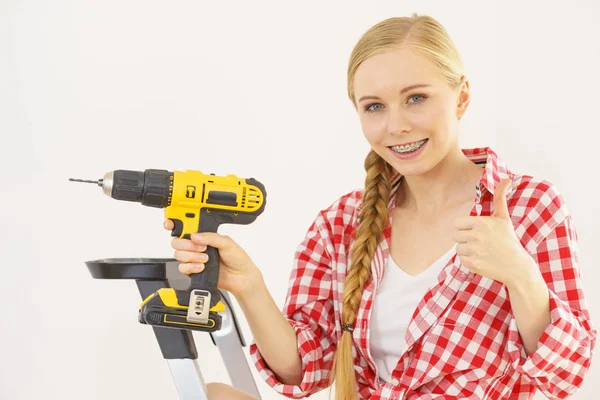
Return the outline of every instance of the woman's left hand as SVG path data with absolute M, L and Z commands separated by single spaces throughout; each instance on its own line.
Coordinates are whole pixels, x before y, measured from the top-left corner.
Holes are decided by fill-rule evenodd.
M 506 198 L 506 192 L 511 183 L 511 179 L 504 179 L 495 187 L 494 202 L 494 210 L 492 216 L 472 216 L 462 217 L 455 220 L 456 231 L 453 238 L 457 243 L 457 253 L 463 265 L 472 271 L 488 278 L 493 279 L 509 286 L 532 273 L 532 269 L 537 267 L 536 263 L 522 246 L 512 224 Z

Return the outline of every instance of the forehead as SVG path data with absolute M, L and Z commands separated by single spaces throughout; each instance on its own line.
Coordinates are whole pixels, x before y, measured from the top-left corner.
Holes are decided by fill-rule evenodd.
M 396 92 L 407 86 L 415 84 L 428 84 L 436 86 L 443 83 L 439 71 L 428 58 L 422 56 L 407 48 L 402 48 L 388 51 L 372 56 L 364 61 L 357 70 L 354 79 L 354 92 L 357 99 L 362 95 L 381 93 L 387 90 L 392 90 Z

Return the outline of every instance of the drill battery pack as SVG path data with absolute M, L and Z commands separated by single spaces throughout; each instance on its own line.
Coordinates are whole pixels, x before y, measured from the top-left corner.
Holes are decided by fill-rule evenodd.
M 140 306 L 138 316 L 138 321 L 143 324 L 179 329 L 185 329 L 208 332 L 218 331 L 221 327 L 222 317 L 218 314 L 224 311 L 225 307 L 223 303 L 219 301 L 216 305 L 209 309 L 210 300 L 205 297 L 210 293 L 200 290 L 185 291 L 171 288 L 162 288 L 145 299 Z M 189 309 L 190 296 L 195 296 L 193 303 L 196 307 L 192 310 Z

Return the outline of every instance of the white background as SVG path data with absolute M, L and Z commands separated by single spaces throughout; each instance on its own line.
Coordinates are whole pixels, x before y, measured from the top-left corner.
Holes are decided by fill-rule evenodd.
M 600 213 L 596 204 L 600 77 L 600 7 L 597 1 L 482 2 L 478 1 L 281 2 L 101 1 L 0 1 L 0 72 L 1 248 L 0 399 L 177 399 L 175 388 L 150 328 L 136 322 L 140 298 L 133 281 L 92 280 L 84 261 L 109 257 L 172 257 L 170 233 L 162 228 L 163 211 L 108 198 L 94 185 L 69 182 L 68 178 L 98 179 L 111 169 L 187 169 L 257 178 L 268 187 L 268 207 L 252 226 L 223 226 L 220 232 L 233 236 L 261 267 L 275 301 L 282 307 L 294 250 L 317 213 L 341 195 L 364 184 L 363 161 L 368 149 L 356 115 L 346 95 L 346 67 L 351 50 L 362 33 L 381 19 L 415 12 L 431 14 L 446 26 L 464 58 L 472 90 L 472 101 L 461 128 L 461 147 L 492 146 L 515 172 L 537 176 L 557 184 L 574 216 L 580 238 L 580 258 L 588 302 L 596 322 L 600 303 L 597 243 Z M 197 333 L 201 369 L 207 381 L 229 382 L 224 365 L 207 334 Z M 575 399 L 593 399 L 600 389 L 600 369 L 595 362 Z M 263 399 L 281 399 L 256 376 Z M 251 341 L 250 330 L 243 320 L 244 335 Z M 327 390 L 312 398 L 327 399 Z

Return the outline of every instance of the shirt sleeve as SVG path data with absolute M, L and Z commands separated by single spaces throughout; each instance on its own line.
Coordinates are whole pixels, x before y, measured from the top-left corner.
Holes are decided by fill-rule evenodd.
M 334 312 L 332 293 L 331 255 L 333 248 L 330 239 L 330 230 L 322 211 L 308 230 L 304 239 L 297 248 L 294 258 L 294 267 L 290 275 L 289 286 L 283 312 L 296 333 L 297 337 L 298 353 L 302 362 L 302 380 L 299 386 L 281 383 L 261 355 L 255 342 L 250 345 L 249 350 L 251 358 L 261 377 L 276 391 L 289 398 L 299 398 L 306 397 L 328 387 L 333 358 L 336 350 Z
M 549 289 L 551 321 L 539 340 L 537 350 L 527 356 L 513 315 L 510 322 L 508 343 L 512 364 L 518 372 L 527 376 L 538 389 L 549 399 L 562 399 L 572 395 L 580 387 L 589 368 L 596 340 L 597 331 L 592 324 L 589 311 L 586 305 L 578 262 L 578 241 L 577 234 L 572 218 L 567 215 L 538 245 L 536 253 L 532 255 L 538 264 Z

